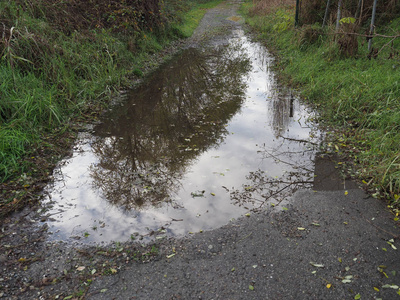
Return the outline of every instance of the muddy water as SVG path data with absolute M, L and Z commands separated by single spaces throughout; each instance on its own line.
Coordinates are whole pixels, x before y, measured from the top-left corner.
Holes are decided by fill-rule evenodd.
M 278 86 L 271 70 L 273 59 L 263 46 L 248 40 L 241 31 L 236 31 L 228 44 L 202 49 L 188 49 L 153 74 L 142 86 L 128 93 L 122 105 L 115 108 L 91 134 L 82 134 L 72 157 L 63 161 L 55 175 L 55 183 L 47 188 L 49 196 L 45 203 L 52 240 L 78 239 L 83 242 L 102 242 L 157 238 L 216 228 L 255 209 L 262 209 L 287 199 L 297 188 L 312 187 L 315 151 L 314 146 L 318 139 L 318 132 L 310 120 L 310 113 L 291 92 Z

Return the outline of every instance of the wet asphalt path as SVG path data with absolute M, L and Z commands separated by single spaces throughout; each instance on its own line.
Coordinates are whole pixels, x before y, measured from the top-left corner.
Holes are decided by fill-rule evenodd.
M 394 225 L 393 218 L 382 203 L 365 195 L 363 191 L 356 189 L 351 189 L 346 196 L 344 191 L 317 192 L 311 191 L 299 191 L 293 196 L 294 204 L 286 207 L 278 207 L 246 217 L 217 230 L 197 234 L 182 240 L 170 241 L 161 260 L 149 263 L 132 265 L 114 276 L 104 277 L 95 281 L 89 291 L 90 299 L 357 299 L 358 294 L 364 299 L 397 299 L 399 296 L 394 285 L 400 285 L 400 269 L 399 250 L 396 250 L 387 242 L 400 234 L 399 228 Z M 394 247 L 399 247 L 398 239 L 394 239 Z M 343 282 L 347 275 L 349 283 Z
M 393 215 L 386 209 L 385 204 L 368 196 L 362 190 L 340 188 L 335 191 L 298 191 L 292 198 L 289 205 L 283 204 L 243 218 L 216 230 L 195 234 L 183 239 L 165 241 L 160 249 L 162 255 L 160 260 L 142 264 L 131 264 L 114 275 L 97 278 L 88 291 L 88 299 L 380 299 L 399 299 L 400 274 L 399 241 L 400 231 L 393 220 Z M 192 45 L 201 45 L 213 32 L 215 44 L 221 42 L 230 31 L 239 28 L 243 22 L 237 15 L 238 2 L 227 2 L 208 12 L 191 41 Z

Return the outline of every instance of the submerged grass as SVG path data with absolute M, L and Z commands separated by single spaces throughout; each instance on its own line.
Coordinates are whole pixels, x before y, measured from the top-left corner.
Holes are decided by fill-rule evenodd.
M 175 40 L 190 36 L 204 14 L 206 8 L 217 5 L 220 1 L 201 1 L 181 0 L 151 1 L 152 5 L 160 5 L 160 15 L 155 19 L 152 11 L 141 10 L 141 23 L 137 24 L 138 12 L 126 3 L 134 1 L 112 2 L 116 10 L 106 4 L 87 8 L 93 11 L 93 15 L 89 14 L 84 18 L 72 15 L 74 5 L 87 6 L 92 4 L 84 2 L 77 2 L 72 6 L 65 2 L 59 3 L 52 0 L 29 1 L 21 0 L 13 1 L 0 1 L 0 190 L 0 215 L 4 215 L 5 205 L 10 202 L 15 202 L 19 190 L 25 190 L 27 185 L 20 178 L 35 177 L 34 169 L 39 172 L 40 166 L 35 166 L 39 155 L 58 156 L 60 149 L 56 150 L 57 140 L 79 120 L 91 120 L 111 103 L 112 96 L 121 89 L 129 88 L 153 66 L 152 55 L 158 52 Z M 91 16 L 96 20 L 96 14 L 102 17 L 98 24 L 89 22 Z M 62 11 L 57 5 L 67 5 Z M 18 182 L 20 186 L 11 186 Z M 103 0 L 96 0 L 99 4 Z
M 294 86 L 298 87 L 303 98 L 320 108 L 321 120 L 327 125 L 336 128 L 334 138 L 342 153 L 352 157 L 354 171 L 359 179 L 375 196 L 388 199 L 398 207 L 400 203 L 400 108 L 400 38 L 394 39 L 379 37 L 373 39 L 373 51 L 368 52 L 366 40 L 362 33 L 347 44 L 343 37 L 350 38 L 347 34 L 335 35 L 333 27 L 323 28 L 318 24 L 296 28 L 293 25 L 294 7 L 293 3 L 266 8 L 265 13 L 254 12 L 254 3 L 245 3 L 242 8 L 243 12 L 247 17 L 247 21 L 259 34 L 260 38 L 277 51 L 281 78 Z M 390 36 L 400 35 L 400 17 L 376 28 L 378 34 Z M 357 32 L 366 32 L 363 27 Z M 347 32 L 345 27 L 342 32 Z

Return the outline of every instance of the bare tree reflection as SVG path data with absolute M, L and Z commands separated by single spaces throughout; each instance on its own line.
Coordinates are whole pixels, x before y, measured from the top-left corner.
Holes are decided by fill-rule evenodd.
M 91 166 L 91 174 L 95 187 L 101 190 L 105 198 L 112 203 L 128 210 L 133 208 L 138 209 L 150 206 L 156 206 L 165 201 L 172 201 L 179 186 L 179 180 L 191 162 L 201 153 L 221 142 L 227 134 L 224 124 L 239 110 L 243 101 L 246 87 L 245 75 L 250 71 L 250 62 L 240 45 L 233 45 L 201 51 L 194 49 L 185 50 L 178 59 L 166 65 L 155 73 L 145 84 L 130 93 L 128 101 L 121 107 L 113 112 L 105 122 L 96 128 L 97 137 L 94 141 L 92 147 L 100 162 Z
M 288 129 L 291 118 L 293 118 L 294 110 L 294 96 L 290 93 L 284 93 L 278 92 L 271 102 L 272 108 L 272 127 L 274 131 L 275 137 L 279 137 Z
M 245 178 L 249 181 L 239 189 L 234 189 L 230 192 L 231 200 L 237 205 L 245 206 L 249 204 L 256 206 L 261 207 L 271 199 L 279 203 L 286 198 L 294 194 L 295 191 L 304 188 L 312 188 L 314 181 L 314 166 L 313 159 L 315 155 L 316 144 L 310 141 L 292 141 L 296 143 L 304 143 L 308 146 L 298 151 L 289 151 L 283 148 L 285 140 L 280 145 L 273 149 L 268 149 L 264 144 L 259 152 L 263 158 L 273 159 L 277 164 L 286 166 L 286 171 L 280 176 L 274 176 L 263 170 L 258 170 L 250 173 Z

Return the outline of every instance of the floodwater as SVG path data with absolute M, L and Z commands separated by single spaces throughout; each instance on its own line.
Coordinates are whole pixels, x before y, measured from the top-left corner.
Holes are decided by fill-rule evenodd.
M 178 236 L 219 227 L 253 210 L 269 207 L 273 204 L 283 206 L 282 200 L 287 200 L 296 189 L 312 187 L 314 172 L 314 161 L 319 133 L 312 121 L 312 114 L 290 91 L 277 85 L 272 69 L 273 58 L 263 46 L 251 41 L 238 29 L 226 45 L 200 49 L 187 49 L 153 74 L 140 87 L 127 93 L 122 104 L 114 108 L 92 132 L 82 134 L 72 157 L 64 160 L 54 174 L 55 182 L 47 188 L 48 197 L 44 202 L 52 240 L 79 239 L 83 243 L 121 241 Z

